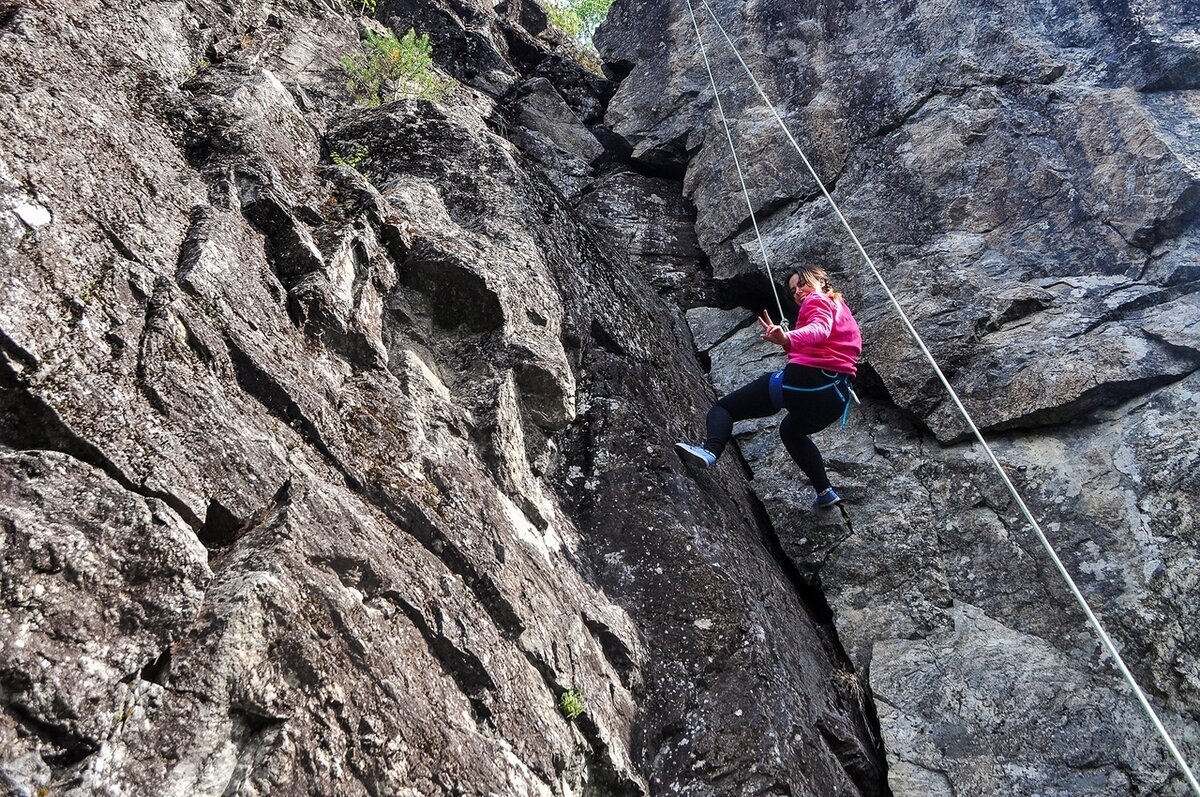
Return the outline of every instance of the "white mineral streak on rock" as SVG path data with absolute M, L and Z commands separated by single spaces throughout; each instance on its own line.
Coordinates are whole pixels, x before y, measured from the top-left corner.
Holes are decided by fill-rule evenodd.
M 27 202 L 16 206 L 13 211 L 25 224 L 34 229 L 48 225 L 52 220 L 52 215 L 48 209 L 38 204 Z
M 558 541 L 551 533 L 545 536 L 536 528 L 507 495 L 499 494 L 498 497 L 503 507 L 509 522 L 519 538 L 534 548 L 548 565 L 552 563 L 552 555 L 558 551 Z

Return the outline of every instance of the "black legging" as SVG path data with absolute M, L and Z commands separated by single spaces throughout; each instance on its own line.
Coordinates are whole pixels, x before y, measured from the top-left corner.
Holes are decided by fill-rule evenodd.
M 819 493 L 830 487 L 821 454 L 808 435 L 824 428 L 842 416 L 845 405 L 834 388 L 811 392 L 783 391 L 784 407 L 788 412 L 779 428 L 780 436 L 788 452 Z M 720 456 L 732 435 L 733 424 L 737 421 L 771 416 L 778 412 L 771 400 L 769 386 L 771 374 L 765 374 L 747 385 L 723 396 L 707 415 L 707 436 L 703 447 Z M 799 387 L 816 387 L 830 383 L 832 379 L 819 369 L 788 363 L 784 373 L 784 384 Z

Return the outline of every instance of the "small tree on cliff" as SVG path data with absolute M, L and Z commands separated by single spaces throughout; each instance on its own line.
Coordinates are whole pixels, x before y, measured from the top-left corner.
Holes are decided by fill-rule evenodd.
M 347 89 L 355 102 L 372 106 L 407 95 L 428 99 L 445 99 L 452 85 L 432 72 L 432 47 L 426 34 L 419 36 L 411 29 L 398 40 L 390 31 L 380 34 L 367 30 L 363 44 L 363 54 L 342 57 L 342 65 L 347 77 Z
M 614 0 L 544 0 L 544 5 L 551 22 L 582 43 L 590 43 L 591 38 L 599 24 L 605 19 Z

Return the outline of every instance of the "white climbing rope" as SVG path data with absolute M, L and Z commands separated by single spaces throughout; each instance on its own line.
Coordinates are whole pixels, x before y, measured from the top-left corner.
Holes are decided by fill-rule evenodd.
M 1193 792 L 1200 797 L 1200 784 L 1125 663 L 1122 657 L 1031 512 L 922 339 L 801 148 L 789 130 L 741 54 L 706 0 L 699 0 L 747 74 L 759 95 L 771 111 L 785 135 L 800 157 L 899 316 L 908 332 L 920 349 L 983 450 L 1081 608 L 1141 706 L 1167 747 Z M 685 0 L 698 36 L 699 31 L 690 0 Z M 706 54 L 704 58 L 711 80 L 712 71 Z
M 781 302 L 771 269 L 767 252 L 758 224 L 741 165 L 733 139 L 730 126 L 724 111 L 715 79 L 699 27 L 690 0 L 685 0 L 698 41 L 701 53 L 708 75 L 719 115 L 737 172 L 743 194 L 758 243 L 779 314 L 780 326 L 786 330 L 789 326 Z

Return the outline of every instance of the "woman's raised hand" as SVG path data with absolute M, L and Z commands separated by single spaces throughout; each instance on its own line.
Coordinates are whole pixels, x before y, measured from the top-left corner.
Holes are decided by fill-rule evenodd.
M 762 330 L 762 336 L 764 340 L 784 346 L 786 342 L 786 336 L 784 331 L 781 326 L 772 323 L 768 313 L 765 309 L 757 319 Z

